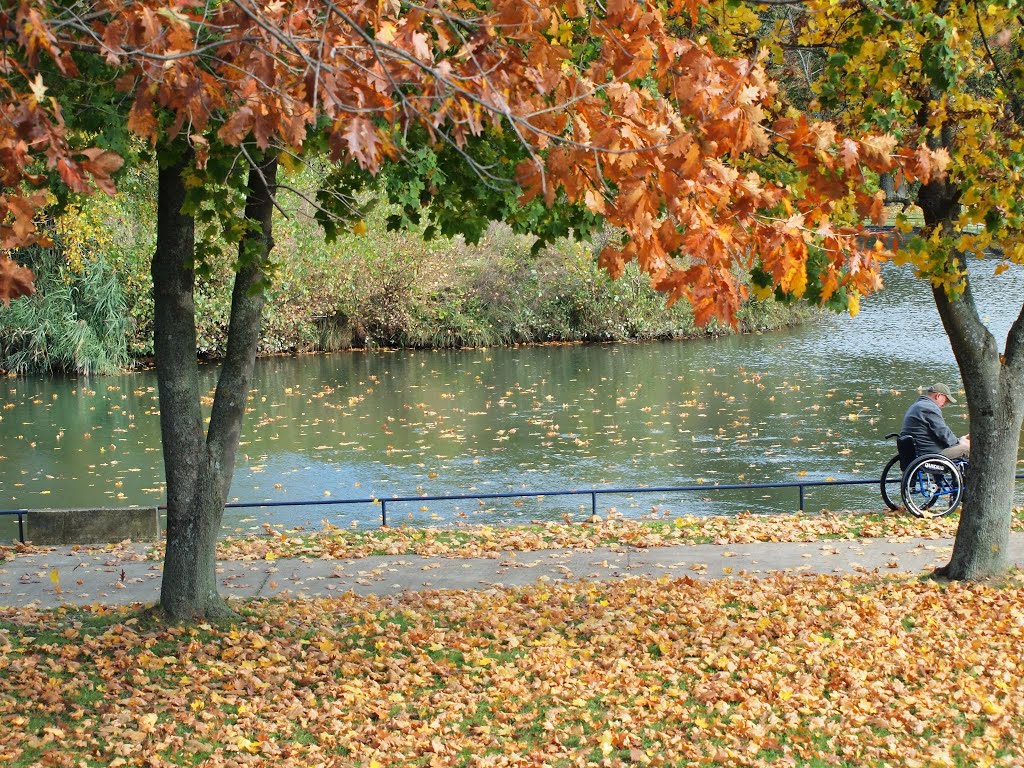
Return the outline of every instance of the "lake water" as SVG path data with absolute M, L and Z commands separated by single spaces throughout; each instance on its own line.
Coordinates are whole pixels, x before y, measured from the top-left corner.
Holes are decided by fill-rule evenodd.
M 958 371 L 927 286 L 892 265 L 885 270 L 886 290 L 863 302 L 859 317 L 832 316 L 793 330 L 732 338 L 640 344 L 572 345 L 442 351 L 359 352 L 259 360 L 231 498 L 242 502 L 283 501 L 620 487 L 875 478 L 893 450 L 882 438 L 897 427 L 918 386 L 940 380 L 959 387 Z M 8 378 L 0 381 L 0 509 L 98 505 L 117 506 L 160 504 L 164 499 L 155 374 L 148 372 L 86 379 Z M 391 523 L 492 522 L 589 514 L 589 497 L 389 504 Z M 797 509 L 797 490 L 601 497 L 600 506 L 628 516 L 673 513 L 711 514 Z M 227 510 L 226 528 L 242 530 L 262 525 L 371 525 L 379 522 L 379 507 L 366 504 Z M 993 277 L 994 261 L 972 266 L 975 292 L 987 321 L 1001 343 L 1024 297 L 1024 269 Z M 882 503 L 874 486 L 809 489 L 807 509 L 879 509 Z M 963 403 L 946 408 L 946 419 L 957 434 L 969 431 Z M 204 371 L 212 397 L 215 369 Z

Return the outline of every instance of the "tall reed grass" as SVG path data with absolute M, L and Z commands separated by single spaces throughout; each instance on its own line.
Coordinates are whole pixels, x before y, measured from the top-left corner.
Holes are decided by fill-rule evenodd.
M 121 284 L 111 268 L 102 258 L 85 262 L 80 270 L 73 269 L 68 263 L 58 239 L 52 248 L 34 248 L 19 255 L 19 260 L 32 268 L 37 276 L 35 295 L 13 302 L 9 309 L 0 312 L 0 369 L 21 373 L 28 372 L 99 374 L 115 373 L 129 365 L 128 340 L 131 324 Z

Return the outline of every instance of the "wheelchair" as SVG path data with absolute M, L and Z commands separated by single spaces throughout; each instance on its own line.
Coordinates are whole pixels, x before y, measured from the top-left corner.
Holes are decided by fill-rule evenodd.
M 946 516 L 956 511 L 962 501 L 965 472 L 969 463 L 964 459 L 954 460 L 940 454 L 930 454 L 918 455 L 913 437 L 899 437 L 898 433 L 889 433 L 885 439 L 897 438 L 897 453 L 884 467 L 880 481 L 881 496 L 886 505 L 894 511 L 900 509 L 890 487 L 898 482 L 903 506 L 914 516 L 922 518 L 933 518 Z

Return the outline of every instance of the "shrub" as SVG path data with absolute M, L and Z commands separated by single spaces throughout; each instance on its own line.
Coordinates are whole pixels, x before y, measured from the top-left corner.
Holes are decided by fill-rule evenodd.
M 425 240 L 415 232 L 388 232 L 386 224 L 393 209 L 378 205 L 357 228 L 366 234 L 343 232 L 335 243 L 327 243 L 304 196 L 275 222 L 275 271 L 264 314 L 259 353 L 334 351 L 355 346 L 432 347 L 486 346 L 549 341 L 644 340 L 727 332 L 716 325 L 696 330 L 690 307 L 683 302 L 666 309 L 664 296 L 651 289 L 648 278 L 632 265 L 614 282 L 597 266 L 595 254 L 614 232 L 602 233 L 593 245 L 564 239 L 534 254 L 533 238 L 518 235 L 502 223 L 491 224 L 478 244 L 470 246 L 460 238 Z M 34 298 L 13 303 L 10 311 L 0 313 L 0 364 L 11 370 L 110 371 L 152 354 L 152 281 L 148 270 L 155 243 L 154 169 L 142 165 L 125 176 L 118 198 L 94 197 L 62 219 L 55 249 L 30 253 L 40 288 Z M 215 360 L 225 353 L 231 296 L 233 254 L 227 247 L 197 285 L 195 293 L 198 354 Z M 775 328 L 804 319 L 809 313 L 803 306 L 787 307 L 772 300 L 751 302 L 739 312 L 740 330 Z M 289 186 L 307 189 L 315 183 L 316 168 L 299 172 Z

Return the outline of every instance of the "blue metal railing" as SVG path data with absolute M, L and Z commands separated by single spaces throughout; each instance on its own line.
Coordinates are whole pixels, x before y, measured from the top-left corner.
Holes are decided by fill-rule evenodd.
M 475 500 L 509 498 L 533 498 L 571 496 L 590 496 L 591 514 L 596 515 L 598 510 L 597 497 L 601 495 L 623 495 L 707 491 L 738 491 L 789 488 L 798 488 L 800 512 L 805 510 L 805 489 L 815 487 L 857 485 L 879 485 L 880 479 L 863 480 L 794 481 L 790 482 L 743 484 L 698 484 L 675 486 L 597 488 L 565 490 L 543 491 L 536 490 L 492 493 L 476 493 L 441 495 L 413 495 L 382 498 L 377 497 L 291 501 L 235 502 L 226 503 L 225 508 L 260 508 L 318 506 L 353 504 L 380 504 L 381 527 L 388 526 L 388 505 L 413 502 Z M 19 542 L 25 543 L 24 519 L 32 511 L 28 509 L 0 510 L 0 516 L 17 516 Z M 166 509 L 166 505 L 159 505 L 157 509 Z
M 548 491 L 531 491 L 492 493 L 480 493 L 425 496 L 399 496 L 377 500 L 381 505 L 382 526 L 387 526 L 387 505 L 402 502 L 459 500 L 475 500 L 493 498 L 534 498 L 560 496 L 591 496 L 591 513 L 597 515 L 597 496 L 610 494 L 621 495 L 706 491 L 748 490 L 786 488 L 799 488 L 799 510 L 804 511 L 806 487 L 815 487 L 839 485 L 879 485 L 880 479 L 873 480 L 815 481 L 745 484 L 700 484 L 680 486 L 656 486 Z
M 315 506 L 354 504 L 380 504 L 381 526 L 388 526 L 388 506 L 405 502 L 477 500 L 507 498 L 536 498 L 566 496 L 590 496 L 592 516 L 597 514 L 597 495 L 625 495 L 659 493 L 730 491 L 797 488 L 799 496 L 799 511 L 805 511 L 805 489 L 830 486 L 879 485 L 880 479 L 806 481 L 742 484 L 697 484 L 677 486 L 662 486 L 599 488 L 549 491 L 518 491 L 512 492 L 393 496 L 385 499 L 377 497 L 291 501 L 233 502 L 225 504 L 225 508 L 261 508 Z M 25 543 L 24 528 L 24 517 L 32 513 L 29 509 L 0 510 L 0 516 L 17 516 L 19 541 Z M 889 484 L 896 484 L 900 482 L 899 478 L 889 479 Z M 1017 474 L 1016 480 L 1024 480 L 1024 474 Z M 166 505 L 158 505 L 157 509 L 166 509 Z

